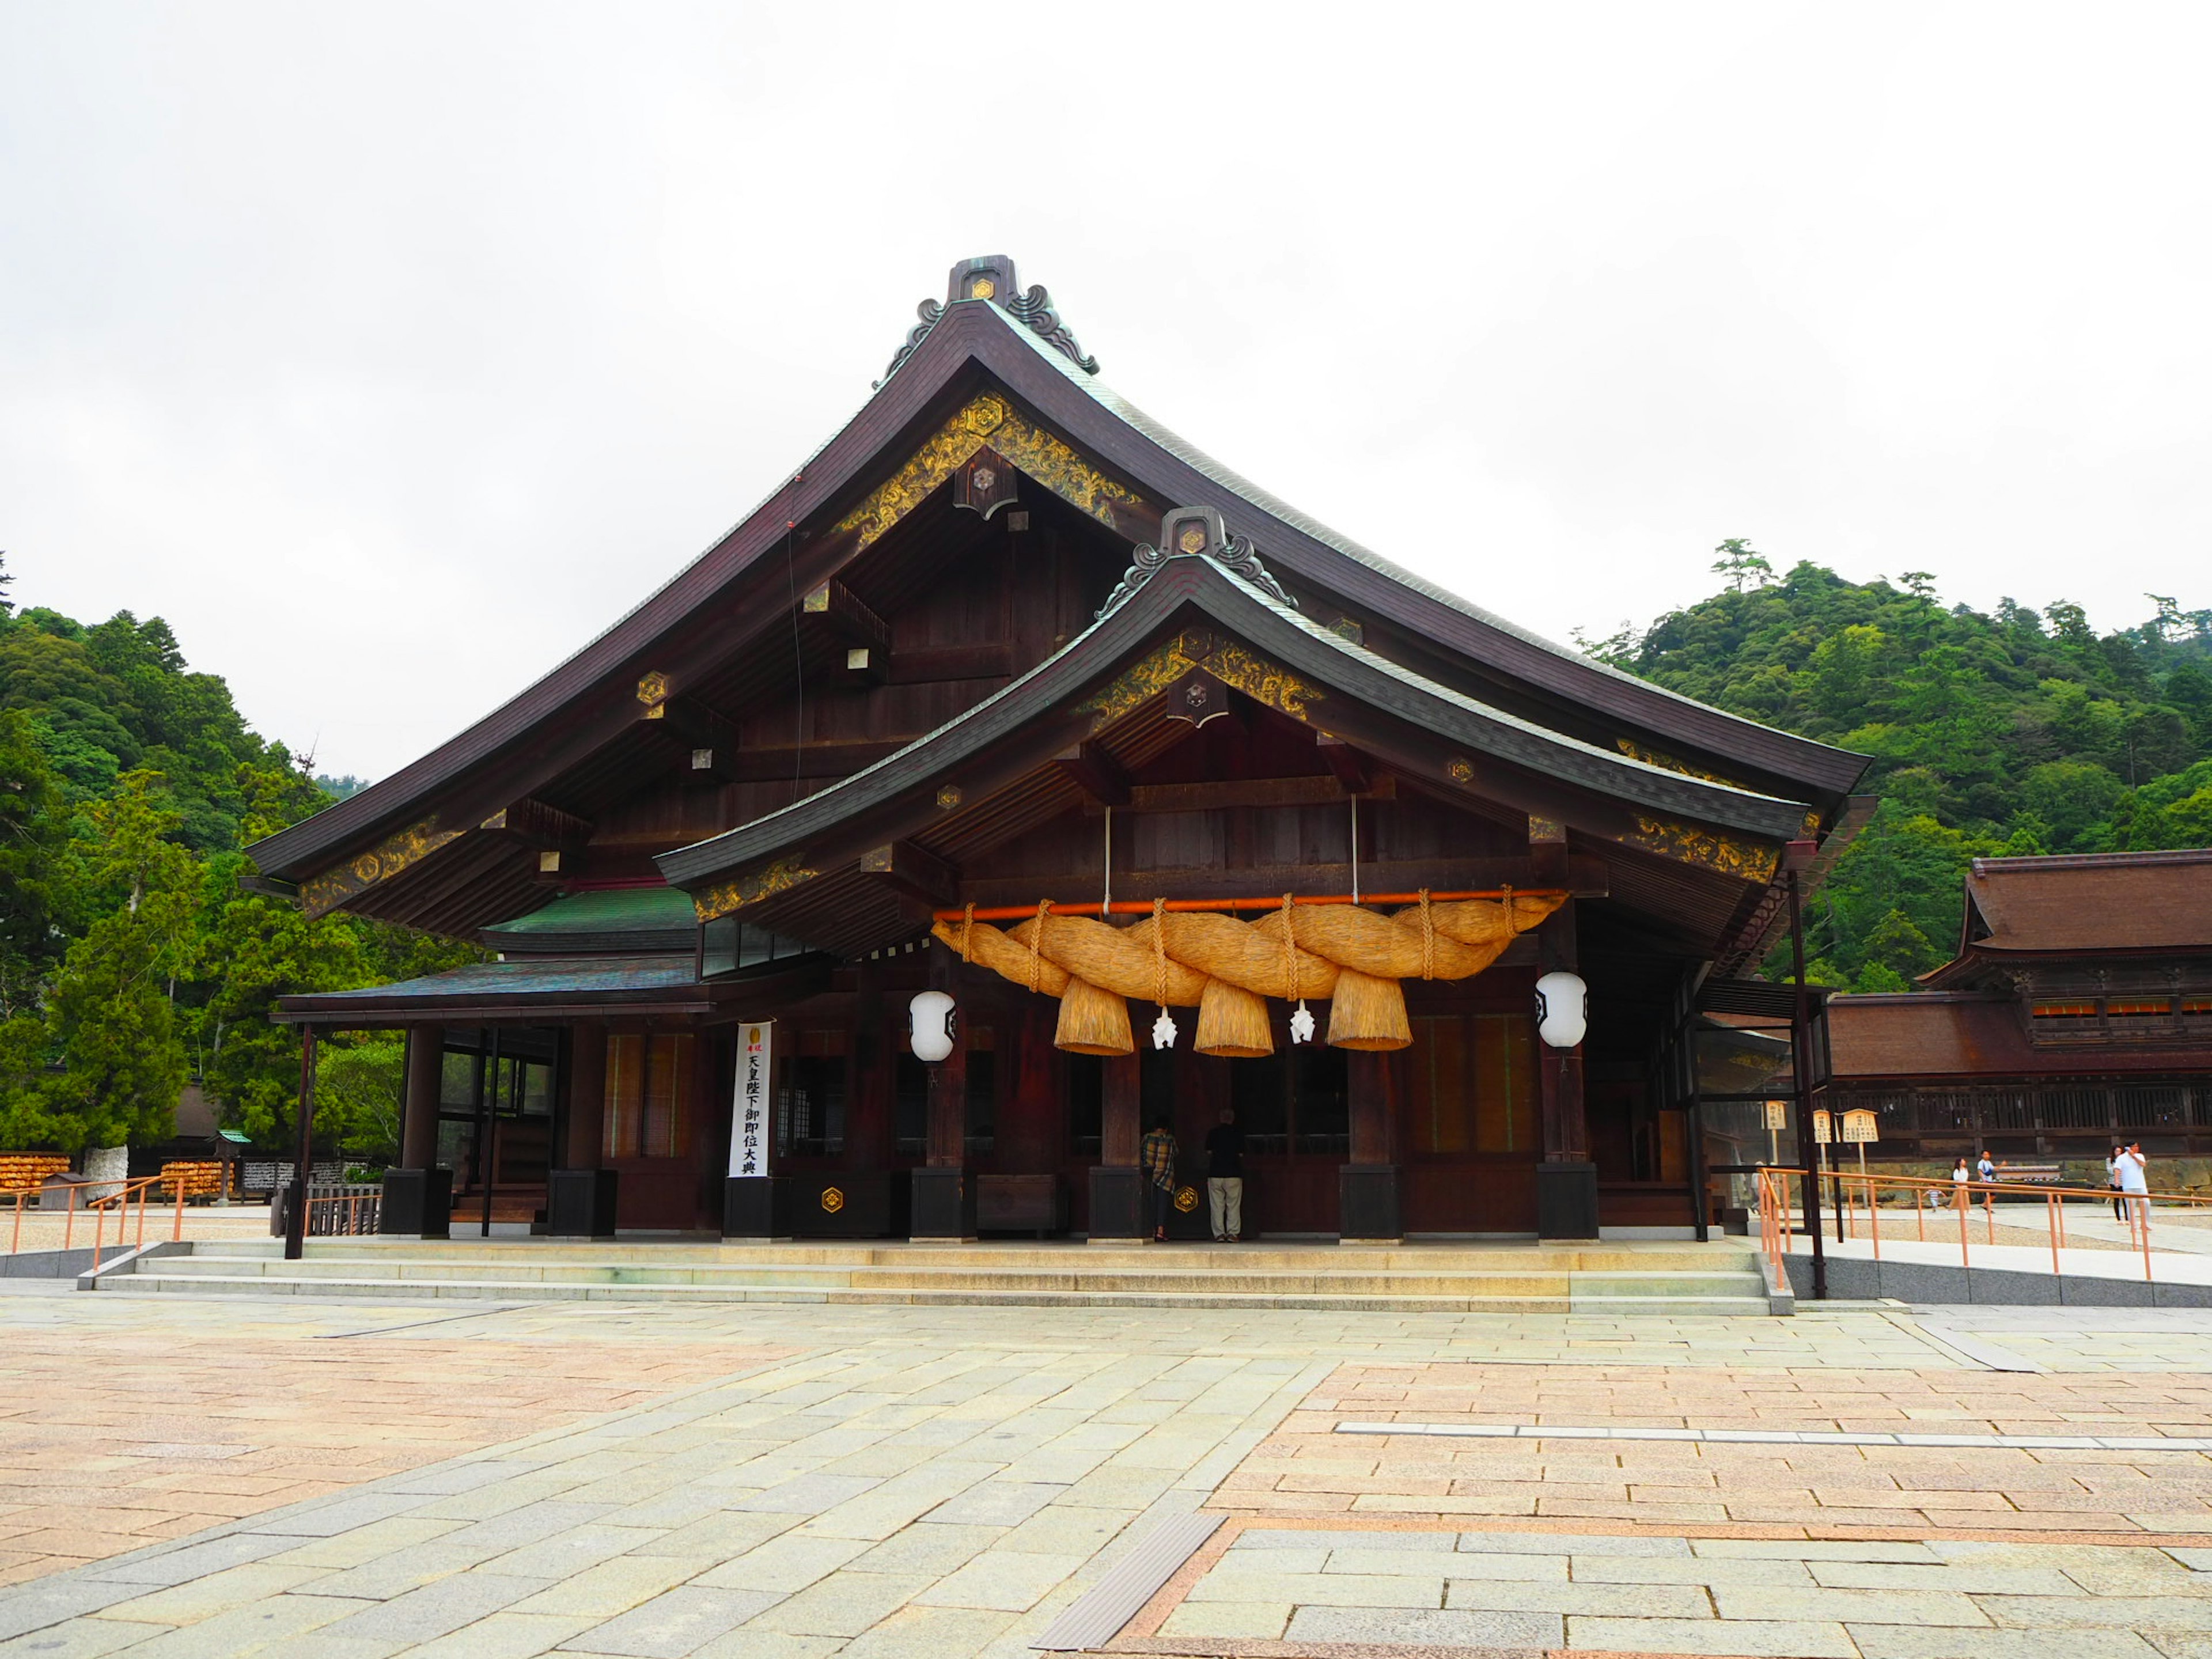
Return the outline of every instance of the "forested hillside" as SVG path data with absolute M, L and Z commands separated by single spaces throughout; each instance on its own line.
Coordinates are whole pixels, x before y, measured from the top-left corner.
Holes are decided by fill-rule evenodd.
M 1859 990 L 1894 989 L 1954 954 L 1960 925 L 1962 877 L 1972 856 L 2212 846 L 2212 610 L 2183 611 L 2173 598 L 2146 595 L 2152 616 L 2139 626 L 2098 635 L 2078 605 L 2058 600 L 2036 611 L 2005 599 L 1992 616 L 1942 602 L 1926 571 L 1856 584 L 1820 566 L 1801 562 L 1781 577 L 1744 541 L 1717 549 L 1729 589 L 1635 631 L 1578 644 L 1602 659 L 1694 698 L 1875 757 L 1863 790 L 1882 797 L 1880 811 L 1808 908 L 1809 945 L 1820 982 Z
M 242 889 L 243 845 L 324 806 L 331 797 L 284 750 L 246 726 L 221 677 L 191 671 L 167 625 L 125 612 L 89 627 L 36 605 L 15 609 L 9 574 L 0 565 L 0 1150 L 48 1146 L 69 1150 L 167 1138 L 179 1088 L 197 1079 L 219 1104 L 225 1121 L 273 1147 L 281 1139 L 297 1081 L 297 1040 L 265 1018 L 276 997 L 295 991 L 351 988 L 435 967 L 471 952 L 382 925 L 340 917 L 309 923 L 294 906 Z M 373 1157 L 386 1140 L 398 1060 L 396 1042 L 370 1040 L 331 1051 L 326 1098 L 349 1148 Z

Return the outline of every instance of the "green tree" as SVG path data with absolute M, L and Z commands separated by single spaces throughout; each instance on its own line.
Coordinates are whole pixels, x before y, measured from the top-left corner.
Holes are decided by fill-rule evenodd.
M 66 943 L 61 930 L 65 911 L 62 858 L 69 827 L 61 788 L 46 761 L 31 720 L 19 710 L 0 710 L 0 1020 L 33 1010 L 39 986 Z
M 45 1089 L 46 1109 L 58 1126 L 52 1138 L 66 1150 L 166 1137 L 173 1133 L 173 1109 L 189 1070 L 172 1000 L 176 977 L 188 967 L 198 873 L 188 853 L 167 838 L 179 821 L 158 798 L 159 776 L 143 772 L 126 775 L 118 796 L 91 809 L 94 841 L 84 856 L 87 907 L 98 919 L 69 947 L 46 1006 L 48 1041 L 64 1068 Z
M 1746 538 L 1725 539 L 1713 550 L 1718 556 L 1711 567 L 1712 571 L 1729 580 L 1737 592 L 1741 592 L 1748 581 L 1761 586 L 1769 586 L 1775 579 L 1771 562 L 1753 550 Z
M 367 1163 L 388 1164 L 398 1158 L 404 1086 L 404 1040 L 385 1033 L 336 1041 L 319 1051 L 315 1115 L 318 1137 L 329 1133 L 343 1152 Z

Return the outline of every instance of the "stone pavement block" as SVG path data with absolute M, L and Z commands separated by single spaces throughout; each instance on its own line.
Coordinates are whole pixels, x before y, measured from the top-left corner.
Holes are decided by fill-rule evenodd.
M 1712 1599 L 1722 1618 L 1731 1620 L 1773 1620 L 1815 1623 L 1832 1621 L 1875 1624 L 1905 1623 L 1985 1628 L 1990 1621 L 1976 1602 L 1964 1595 L 1935 1590 L 1859 1590 L 1732 1585 L 1715 1586 Z
M 708 1564 L 703 1559 L 661 1556 L 623 1556 L 605 1560 L 558 1582 L 515 1606 L 515 1611 L 541 1614 L 611 1619 L 696 1577 Z
M 2106 1628 L 2130 1628 L 2145 1632 L 2212 1633 L 2212 1598 L 2193 1595 L 2142 1597 L 2077 1595 L 2066 1597 L 1996 1596 L 1979 1598 L 1979 1604 L 1996 1625 L 2008 1630 L 2076 1630 Z
M 1188 1601 L 1286 1601 L 1293 1604 L 1358 1607 L 1442 1607 L 1445 1583 L 1443 1576 L 1321 1575 L 1231 1569 L 1218 1565 L 1192 1588 Z
M 725 1510 L 668 1532 L 654 1542 L 638 1546 L 635 1553 L 713 1557 L 725 1559 L 742 1554 L 765 1541 L 803 1524 L 805 1517 L 796 1515 Z
M 2074 1549 L 2059 1565 L 2065 1577 L 2085 1590 L 2100 1595 L 2212 1595 L 2212 1583 L 2172 1560 L 2162 1551 L 2136 1548 L 2106 1549 L 2086 1547 Z
M 641 1659 L 679 1659 L 730 1632 L 777 1601 L 774 1593 L 710 1589 L 687 1586 L 666 1591 L 613 1619 L 605 1620 L 562 1644 L 561 1650 L 637 1656 Z
M 337 1571 L 316 1585 L 316 1594 L 385 1601 L 478 1565 L 501 1553 L 495 1547 L 466 1548 L 447 1538 L 438 1538 L 419 1544 L 401 1547 L 351 1568 Z
M 735 1559 L 721 1561 L 696 1580 L 702 1587 L 768 1590 L 785 1594 L 799 1591 L 874 1547 L 868 1540 L 817 1535 L 802 1528 L 781 1534 Z
M 444 1636 L 407 1650 L 407 1659 L 531 1659 L 556 1649 L 560 1643 L 589 1628 L 596 1620 L 583 1617 L 548 1615 L 509 1610 L 496 1613 Z
M 1829 1561 L 1808 1563 L 1814 1581 L 1825 1589 L 1932 1589 L 1972 1595 L 2080 1595 L 2087 1593 L 2065 1574 L 2049 1567 L 2009 1567 L 1970 1563 L 1931 1565 Z
M 399 1549 L 433 1540 L 466 1526 L 463 1522 L 431 1520 L 404 1514 L 331 1536 L 300 1542 L 253 1534 L 232 1534 L 233 1538 L 262 1546 L 272 1542 L 292 1546 L 263 1558 L 279 1565 L 315 1566 L 334 1571 L 349 1569 L 386 1556 Z M 212 1540 L 210 1545 L 231 1542 L 231 1539 Z
M 856 1571 L 936 1577 L 951 1572 L 978 1553 L 1014 1535 L 1014 1531 L 995 1527 L 945 1525 L 921 1521 L 906 1528 L 889 1540 L 867 1547 L 848 1564 Z
M 1462 1532 L 1456 1534 L 1458 1548 L 1462 1553 L 1545 1554 L 1562 1553 L 1572 1556 L 1638 1558 L 1681 1557 L 1691 1554 L 1692 1542 L 1682 1538 L 1653 1535 L 1620 1535 L 1561 1533 Z
M 261 1561 L 234 1566 L 155 1589 L 100 1611 L 94 1617 L 113 1617 L 171 1626 L 193 1624 L 228 1610 L 265 1600 L 330 1575 L 328 1570 L 311 1567 L 287 1567 Z
M 289 1656 L 313 1638 L 314 1633 L 375 1604 L 352 1599 L 307 1595 L 289 1595 L 235 1608 L 191 1626 L 177 1628 L 138 1645 L 132 1659 L 234 1659 L 237 1656 L 280 1651 Z
M 593 1522 L 531 1542 L 492 1558 L 482 1564 L 483 1571 L 522 1577 L 562 1579 L 659 1539 L 663 1534 L 651 1530 L 617 1528 Z
M 884 1483 L 872 1477 L 802 1475 L 777 1484 L 730 1505 L 738 1511 L 785 1513 L 805 1516 L 817 1515 Z
M 1060 1484 L 987 1479 L 927 1511 L 926 1519 L 932 1523 L 1011 1527 L 1021 1523 L 1066 1493 L 1068 1486 Z
M 284 1554 L 295 1549 L 295 1540 L 288 1537 L 252 1534 L 234 1534 L 131 1559 L 94 1564 L 81 1575 L 83 1580 L 140 1586 L 173 1584 L 234 1566 Z
M 475 1520 L 437 1540 L 459 1549 L 471 1550 L 490 1547 L 495 1554 L 544 1540 L 601 1519 L 611 1506 L 549 1500 L 514 1507 L 506 1512 Z
M 1287 1640 L 1352 1644 L 1413 1644 L 1473 1647 L 1557 1648 L 1564 1644 L 1563 1620 L 1554 1613 L 1429 1609 L 1358 1609 L 1328 1607 L 1299 1607 L 1285 1632 Z
M 2212 1549 L 2169 1547 L 2165 1552 L 2182 1565 L 2194 1571 L 2212 1572 Z
M 1455 1579 L 1448 1583 L 1444 1605 L 1449 1607 L 1585 1614 L 1693 1619 L 1710 1615 L 1711 1603 L 1704 1587 L 1689 1585 L 1612 1584 L 1558 1581 L 1510 1581 Z
M 1207 1638 L 1274 1640 L 1282 1636 L 1295 1609 L 1291 1603 L 1242 1602 L 1185 1602 L 1176 1607 L 1162 1626 L 1159 1635 L 1174 1638 Z
M 1863 1659 L 2041 1659 L 2041 1656 L 2023 1651 L 2021 1633 L 2012 1631 L 1977 1631 L 1950 1628 L 1921 1628 L 1887 1625 L 1849 1626 Z M 2125 1629 L 2069 1631 L 2062 1654 L 2054 1653 L 2051 1659 L 2194 1659 Z
M 1030 1554 L 995 1547 L 975 1558 L 913 1599 L 916 1605 L 985 1609 L 1018 1613 L 1028 1610 L 1084 1565 L 1085 1558 L 1079 1555 Z
M 1628 1654 L 1703 1655 L 1729 1656 L 1729 1659 L 1858 1659 L 1862 1651 L 1841 1624 L 1756 1620 L 1647 1619 L 1583 1616 L 1570 1619 L 1567 1638 L 1574 1647 Z M 2010 1659 L 2028 1659 L 2028 1656 L 2014 1655 Z
M 0 1643 L 0 1656 L 38 1656 L 38 1659 L 94 1659 L 168 1632 L 171 1626 L 88 1618 L 72 1621 Z
M 9 1639 L 94 1612 L 144 1592 L 143 1585 L 132 1583 L 106 1583 L 84 1577 L 45 1584 L 34 1583 L 0 1597 L 0 1640 Z
M 427 1500 L 419 1494 L 377 1492 L 358 1494 L 295 1511 L 260 1516 L 248 1522 L 242 1530 L 255 1534 L 298 1537 L 328 1537 L 374 1522 L 423 1508 Z
M 1137 1518 L 1140 1511 L 1048 1505 L 1006 1533 L 1002 1540 L 1005 1548 L 1027 1553 L 1091 1555 L 1108 1547 Z
M 351 1614 L 325 1632 L 326 1636 L 344 1639 L 418 1643 L 444 1635 L 544 1589 L 543 1580 L 494 1576 L 479 1572 L 465 1572 L 439 1579 Z
M 988 1654 L 1000 1644 L 994 1639 L 1013 1621 L 1013 1614 L 964 1609 L 910 1607 L 896 1612 L 839 1650 L 842 1659 L 950 1659 L 951 1655 Z M 731 1648 L 726 1659 L 757 1659 L 752 1648 Z M 1035 1659 L 1024 1646 L 1020 1659 Z
M 1816 1582 L 1803 1564 L 1782 1559 L 1578 1557 L 1574 1561 L 1572 1576 L 1577 1582 L 1627 1584 L 1790 1586 L 1811 1589 Z
M 864 1573 L 845 1569 L 787 1598 L 757 1617 L 762 1628 L 799 1635 L 858 1636 L 896 1611 L 933 1582 L 932 1577 L 915 1575 Z
M 1698 1556 L 1715 1559 L 1838 1561 L 1933 1565 L 1943 1559 L 1931 1545 L 1911 1541 L 1746 1539 L 1700 1539 L 1690 1540 L 1689 1549 Z
M 795 1635 L 763 1630 L 757 1625 L 744 1626 L 696 1650 L 691 1659 L 822 1659 L 847 1651 L 848 1643 L 838 1638 Z

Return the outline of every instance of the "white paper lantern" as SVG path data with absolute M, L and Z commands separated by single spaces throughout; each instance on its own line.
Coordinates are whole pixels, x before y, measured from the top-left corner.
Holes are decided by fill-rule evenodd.
M 927 990 L 915 994 L 909 1005 L 909 1041 L 915 1057 L 927 1063 L 940 1062 L 948 1058 L 954 1046 L 957 1026 L 954 998 L 941 991 Z
M 1541 976 L 1535 988 L 1535 1009 L 1540 1038 L 1548 1047 L 1565 1049 L 1578 1046 L 1586 1036 L 1588 1012 L 1588 991 L 1586 984 L 1577 974 L 1557 970 Z

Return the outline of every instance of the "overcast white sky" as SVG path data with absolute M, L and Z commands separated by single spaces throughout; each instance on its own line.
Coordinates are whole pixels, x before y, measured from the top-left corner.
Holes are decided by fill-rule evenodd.
M 2147 589 L 2211 605 L 2212 113 L 2202 84 L 2212 12 L 2161 5 L 1051 5 L 74 4 L 0 0 L 0 532 L 18 599 L 95 620 L 121 607 L 169 618 L 195 665 L 227 675 L 250 720 L 335 770 L 382 775 L 518 691 L 720 535 L 854 410 L 957 258 L 1002 250 L 1051 293 L 1110 384 L 1214 455 L 1377 550 L 1554 637 L 1651 617 L 1711 590 L 1711 548 L 1729 536 L 1862 577 L 1926 568 L 1952 599 L 2081 600 L 2101 627 L 2142 620 Z

